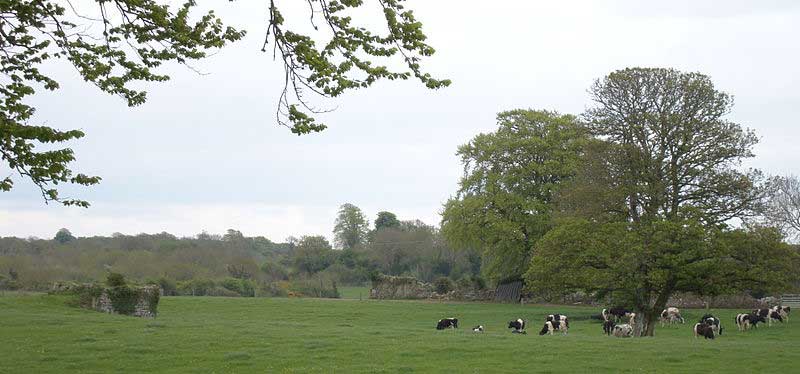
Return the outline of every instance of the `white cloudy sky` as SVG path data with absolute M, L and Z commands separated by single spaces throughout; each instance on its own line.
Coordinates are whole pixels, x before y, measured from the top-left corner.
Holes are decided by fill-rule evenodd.
M 433 93 L 414 83 L 380 84 L 369 90 L 350 94 L 335 103 L 337 110 L 323 118 L 331 127 L 321 134 L 298 137 L 274 123 L 274 111 L 281 80 L 281 67 L 260 51 L 267 1 L 212 2 L 225 21 L 249 30 L 248 37 L 196 66 L 209 74 L 201 76 L 182 68 L 171 68 L 172 82 L 149 86 L 149 103 L 133 109 L 77 79 L 69 67 L 52 67 L 63 78 L 61 91 L 37 96 L 38 120 L 54 127 L 83 129 L 88 135 L 73 145 L 79 159 L 74 169 L 104 177 L 101 185 L 86 189 L 68 190 L 69 195 L 92 201 L 91 209 L 45 205 L 30 184 L 19 180 L 15 190 L 2 194 L 0 201 L 0 235 L 51 237 L 62 226 L 79 236 L 166 231 L 187 236 L 206 230 L 219 233 L 230 228 L 280 241 L 290 235 L 317 234 L 330 235 L 337 206 L 347 201 L 362 207 L 373 220 L 378 210 L 394 211 L 403 219 L 418 218 L 437 225 L 442 203 L 454 192 L 461 172 L 455 148 L 480 132 L 492 131 L 496 112 L 516 108 L 550 109 L 579 114 L 590 104 L 586 90 L 594 80 L 613 70 L 634 66 L 675 68 L 709 74 L 719 88 L 734 95 L 737 103 L 730 118 L 756 130 L 762 140 L 750 165 L 777 174 L 800 174 L 800 128 L 796 122 L 800 99 L 800 2 L 793 0 L 730 1 L 690 0 L 647 2 L 635 0 L 511 1 L 473 2 L 449 0 L 410 0 L 438 53 L 425 64 L 429 73 L 454 80 L 451 87 Z M 308 13 L 289 13 L 306 20 Z M 0 174 L 9 174 L 7 166 L 1 165 Z

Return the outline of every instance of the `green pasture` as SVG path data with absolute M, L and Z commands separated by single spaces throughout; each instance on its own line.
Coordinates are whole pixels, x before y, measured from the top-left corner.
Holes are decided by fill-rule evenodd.
M 142 373 L 146 372 L 191 373 L 421 373 L 425 372 L 472 373 L 594 372 L 733 373 L 796 372 L 800 359 L 800 320 L 741 333 L 733 325 L 734 310 L 711 311 L 724 320 L 725 334 L 713 341 L 692 338 L 691 325 L 705 311 L 684 310 L 687 324 L 657 329 L 655 338 L 623 339 L 603 336 L 600 323 L 588 318 L 599 311 L 584 307 L 360 300 L 354 299 L 234 298 L 212 297 L 162 297 L 158 319 L 141 319 L 76 309 L 66 306 L 64 296 L 6 294 L 0 297 L 0 373 Z M 541 336 L 537 334 L 546 313 L 567 313 L 572 321 L 569 335 Z M 532 322 L 528 335 L 512 334 L 505 328 L 509 320 L 521 317 Z M 462 329 L 435 331 L 435 324 L 439 317 L 459 317 Z M 486 333 L 476 334 L 469 329 L 478 323 L 486 326 Z

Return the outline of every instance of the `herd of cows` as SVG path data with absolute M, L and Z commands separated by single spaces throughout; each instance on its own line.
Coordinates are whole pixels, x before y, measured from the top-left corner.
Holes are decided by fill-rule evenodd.
M 606 335 L 618 337 L 633 337 L 636 321 L 636 313 L 623 308 L 602 309 L 601 315 L 603 322 L 603 331 Z M 791 308 L 787 306 L 773 306 L 775 307 L 754 310 L 749 313 L 738 314 L 735 319 L 738 330 L 743 331 L 757 327 L 757 323 L 766 323 L 771 326 L 773 321 L 788 322 L 788 318 Z M 713 339 L 723 333 L 721 322 L 718 318 L 710 314 L 705 314 L 693 327 L 694 338 L 703 337 L 707 339 Z M 566 335 L 569 328 L 569 320 L 567 316 L 562 314 L 552 314 L 547 316 L 539 335 L 552 334 L 557 331 Z M 667 324 L 685 323 L 685 319 L 681 316 L 680 310 L 675 307 L 670 307 L 662 311 L 659 319 L 662 327 Z M 512 333 L 521 334 L 527 334 L 526 329 L 527 325 L 526 321 L 520 318 L 509 322 L 508 327 Z M 450 317 L 438 320 L 436 330 L 442 330 L 450 328 L 458 328 L 458 319 Z M 480 333 L 484 331 L 484 325 L 473 326 L 473 332 Z M 627 323 L 618 323 L 627 319 Z

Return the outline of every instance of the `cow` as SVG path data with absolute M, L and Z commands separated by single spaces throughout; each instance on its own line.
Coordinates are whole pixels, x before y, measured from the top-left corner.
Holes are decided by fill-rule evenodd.
M 783 319 L 779 312 L 773 308 L 768 309 L 764 308 L 760 309 L 756 309 L 752 311 L 752 314 L 755 314 L 761 317 L 767 321 L 768 326 L 772 327 L 771 326 L 773 320 L 777 320 L 783 323 Z
M 548 334 L 553 335 L 553 331 L 561 331 L 565 335 L 567 335 L 568 327 L 566 323 L 559 321 L 546 321 L 542 329 L 539 333 L 539 335 L 543 335 Z
M 715 339 L 714 331 L 711 325 L 704 322 L 695 324 L 693 331 L 694 331 L 694 337 L 697 338 L 702 335 L 705 339 Z
M 722 335 L 723 331 L 721 323 L 719 319 L 710 314 L 705 314 L 699 321 L 699 323 L 705 323 L 711 326 L 715 336 Z
M 662 327 L 666 324 L 673 324 L 679 321 L 681 324 L 685 323 L 685 319 L 681 316 L 680 311 L 677 307 L 669 307 L 663 310 L 661 314 L 659 319 Z
M 481 333 L 484 332 L 484 326 L 480 325 L 473 327 L 472 331 L 477 333 Z
M 765 323 L 766 319 L 758 314 L 751 313 L 749 314 L 738 314 L 736 317 L 736 323 L 739 331 L 744 331 L 748 329 L 752 326 L 753 327 L 757 327 L 758 322 Z
M 779 313 L 783 320 L 783 321 L 788 322 L 788 315 L 791 310 L 792 309 L 788 306 L 775 306 L 771 309 Z
M 605 334 L 610 336 L 612 333 L 616 324 L 614 321 L 608 320 L 603 322 L 603 331 Z
M 454 328 L 454 329 L 458 328 L 458 319 L 456 318 L 445 318 L 439 320 L 436 327 L 437 330 L 443 330 L 449 328 Z
M 608 309 L 603 309 L 601 313 L 605 321 L 606 320 L 610 320 L 612 317 L 616 323 L 623 318 L 628 318 L 631 323 L 633 323 L 636 314 L 633 312 L 627 309 L 619 307 L 615 307 Z
M 568 318 L 566 315 L 560 314 L 551 314 L 546 317 L 546 321 L 559 321 L 564 323 L 568 327 L 569 327 L 569 323 Z
M 633 335 L 633 328 L 634 327 L 629 324 L 622 324 L 618 325 L 613 326 L 613 333 L 612 331 L 613 336 L 618 337 L 632 337 Z
M 521 319 L 516 319 L 518 320 L 510 321 L 508 324 L 508 328 L 511 328 L 515 329 L 511 332 L 517 331 L 515 332 L 521 332 L 525 330 L 526 325 L 525 321 Z

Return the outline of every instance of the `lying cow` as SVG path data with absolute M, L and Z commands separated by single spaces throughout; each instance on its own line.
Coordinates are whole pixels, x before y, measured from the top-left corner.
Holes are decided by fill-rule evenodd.
M 516 319 L 518 320 L 510 321 L 508 324 L 508 328 L 513 328 L 512 332 L 521 332 L 525 330 L 526 325 L 525 321 L 521 319 Z
M 480 333 L 484 332 L 484 326 L 480 325 L 473 327 L 472 331 L 475 332 Z
M 710 325 L 715 335 L 722 335 L 723 329 L 721 323 L 719 319 L 710 314 L 706 314 L 700 319 L 699 323 L 705 323 Z
M 548 334 L 553 335 L 554 331 L 561 331 L 565 336 L 568 331 L 568 327 L 566 323 L 559 321 L 546 321 L 542 329 L 538 335 L 543 335 Z
M 551 314 L 546 317 L 546 321 L 558 321 L 562 322 L 568 327 L 569 327 L 569 323 L 568 318 L 566 315 L 560 314 Z
M 702 335 L 705 339 L 715 339 L 714 331 L 711 325 L 704 322 L 695 324 L 693 331 L 694 331 L 694 337 L 697 338 Z
M 613 336 L 618 337 L 632 337 L 633 335 L 633 328 L 634 327 L 629 324 L 622 324 L 618 325 L 613 326 L 613 333 L 612 331 Z
M 456 318 L 447 318 L 443 319 L 440 319 L 437 324 L 436 329 L 439 330 L 443 330 L 449 328 L 458 328 L 458 319 Z
M 755 328 L 758 323 L 765 323 L 766 319 L 758 314 L 751 313 L 749 314 L 738 314 L 735 319 L 739 331 L 743 331 L 748 330 L 751 326 Z
M 661 323 L 662 328 L 666 324 L 673 324 L 680 321 L 681 324 L 686 323 L 684 319 L 681 315 L 680 310 L 676 307 L 669 307 L 663 310 L 659 318 Z
M 603 331 L 605 334 L 610 336 L 612 333 L 616 324 L 614 321 L 608 320 L 603 322 Z

